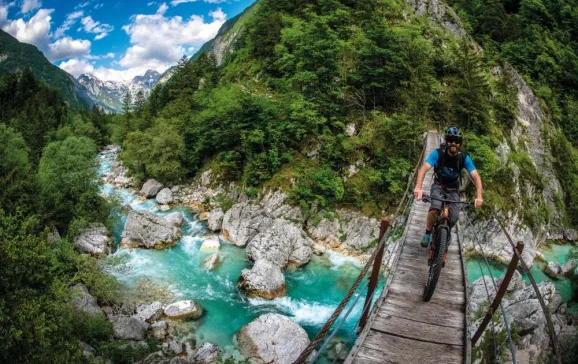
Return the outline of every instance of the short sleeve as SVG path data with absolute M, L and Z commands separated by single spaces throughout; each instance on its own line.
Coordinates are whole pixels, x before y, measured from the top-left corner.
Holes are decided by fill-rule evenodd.
M 464 162 L 466 170 L 469 172 L 467 173 L 471 173 L 476 170 L 476 168 L 472 160 L 469 155 L 466 155 L 465 162 Z
M 436 149 L 434 150 L 433 150 L 427 158 L 425 162 L 429 164 L 430 166 L 434 166 L 437 164 L 439 156 L 438 150 Z

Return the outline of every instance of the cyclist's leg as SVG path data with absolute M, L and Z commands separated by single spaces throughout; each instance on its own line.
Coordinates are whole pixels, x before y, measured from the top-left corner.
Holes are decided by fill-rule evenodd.
M 435 199 L 431 199 L 431 203 L 427 218 L 426 227 L 426 231 L 420 243 L 422 247 L 427 247 L 431 240 L 433 227 L 438 213 L 441 208 L 441 201 Z M 430 192 L 430 196 L 434 197 L 441 198 L 441 193 L 439 185 L 433 182 Z
M 451 231 L 459 219 L 460 208 L 459 204 L 453 203 L 449 203 L 450 213 L 450 234 L 447 239 L 451 242 Z M 459 201 L 460 198 L 459 193 L 459 188 L 446 189 L 445 194 L 447 199 L 455 201 Z

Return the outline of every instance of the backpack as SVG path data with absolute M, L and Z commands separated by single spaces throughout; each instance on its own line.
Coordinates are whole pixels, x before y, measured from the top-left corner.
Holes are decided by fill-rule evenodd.
M 434 167 L 435 180 L 440 181 L 441 179 L 441 171 L 445 164 L 447 156 L 447 143 L 442 143 L 438 149 L 438 159 L 436 164 Z M 460 151 L 459 150 L 457 154 L 458 160 L 458 170 L 460 174 L 458 180 L 458 184 L 461 185 L 461 172 L 464 167 L 467 154 Z

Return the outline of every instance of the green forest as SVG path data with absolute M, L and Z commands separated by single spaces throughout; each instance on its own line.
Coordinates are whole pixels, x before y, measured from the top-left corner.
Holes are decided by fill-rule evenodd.
M 278 188 L 289 193 L 291 203 L 306 209 L 332 209 L 343 206 L 359 209 L 366 215 L 379 216 L 393 212 L 405 190 L 406 182 L 422 151 L 421 135 L 428 129 L 456 125 L 465 130 L 465 147 L 484 178 L 486 205 L 517 212 L 532 229 L 551 221 L 543 201 L 525 197 L 519 211 L 510 166 L 501 164 L 494 151 L 510 131 L 517 113 L 516 90 L 507 74 L 490 71 L 507 62 L 520 72 L 540 99 L 554 126 L 546 131 L 564 193 L 560 203 L 565 226 L 578 226 L 578 5 L 578 0 L 555 1 L 527 0 L 449 1 L 484 52 L 476 53 L 468 40 L 460 39 L 424 18 L 404 17 L 404 0 L 260 0 L 247 10 L 234 26 L 243 29 L 221 64 L 204 51 L 190 61 L 183 57 L 169 81 L 155 87 L 147 101 L 125 99 L 124 114 L 109 115 L 96 106 L 89 110 L 70 109 L 59 90 L 40 81 L 30 67 L 15 73 L 3 72 L 0 78 L 0 354 L 1 362 L 83 362 L 78 342 L 86 342 L 117 362 L 130 362 L 136 353 L 112 340 L 111 322 L 77 313 L 70 303 L 69 286 L 82 281 L 101 304 L 114 304 L 122 297 L 117 281 L 102 272 L 97 259 L 76 253 L 71 243 L 81 229 L 99 221 L 110 227 L 118 205 L 99 196 L 96 153 L 102 146 L 113 143 L 123 146 L 122 160 L 139 183 L 151 177 L 168 185 L 185 182 L 210 167 L 222 181 L 236 181 L 248 196 L 255 196 L 264 188 Z M 520 168 L 520 179 L 540 191 L 544 183 L 523 147 L 514 144 L 511 162 Z M 359 174 L 344 180 L 348 166 L 360 161 Z M 354 123 L 356 130 L 348 135 L 348 125 Z

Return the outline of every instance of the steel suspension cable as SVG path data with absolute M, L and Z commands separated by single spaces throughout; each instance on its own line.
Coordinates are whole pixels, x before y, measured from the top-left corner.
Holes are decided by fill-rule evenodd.
M 529 279 L 533 287 L 542 309 L 547 321 L 548 326 L 552 343 L 556 356 L 556 358 L 559 364 L 562 364 L 562 355 L 560 345 L 553 324 L 548 307 L 546 307 L 545 303 L 541 294 L 538 288 L 534 278 L 531 273 L 530 270 L 520 254 L 515 247 L 515 245 L 510 235 L 505 228 L 502 222 L 498 216 L 495 210 L 493 210 L 493 215 L 496 220 L 512 246 L 515 253 L 518 257 L 520 264 L 523 268 Z
M 492 324 L 491 329 L 493 340 L 494 358 L 494 362 L 497 362 L 497 347 L 495 330 L 495 326 L 493 318 L 492 319 Z M 487 285 L 486 280 L 482 273 L 482 278 L 484 285 L 488 302 L 491 307 L 491 301 L 492 301 Z M 480 271 L 483 273 L 482 267 L 480 262 L 478 260 L 479 268 L 480 266 Z
M 504 308 L 502 302 L 500 302 L 500 308 L 504 323 L 512 356 L 512 360 L 513 364 L 517 364 L 516 357 L 516 353 L 509 324 L 509 321 Z M 497 283 L 494 276 L 490 268 L 490 264 L 484 251 L 482 245 L 479 240 L 480 235 L 476 233 L 477 239 L 473 239 L 474 242 L 477 242 L 483 257 L 490 276 L 495 290 L 498 291 Z M 465 213 L 466 221 L 472 230 L 474 229 L 472 222 L 466 211 Z M 480 271 L 482 272 L 481 262 L 477 261 L 480 267 Z

